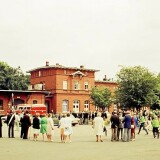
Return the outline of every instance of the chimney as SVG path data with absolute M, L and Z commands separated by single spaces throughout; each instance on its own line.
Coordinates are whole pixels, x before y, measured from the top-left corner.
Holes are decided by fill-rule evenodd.
M 103 81 L 107 81 L 107 78 L 105 74 L 105 78 L 104 76 Z
M 47 60 L 46 62 L 46 66 L 49 66 L 49 62 Z
M 84 69 L 84 65 L 81 65 L 80 68 L 83 69 Z
M 59 63 L 56 63 L 56 66 L 59 66 Z

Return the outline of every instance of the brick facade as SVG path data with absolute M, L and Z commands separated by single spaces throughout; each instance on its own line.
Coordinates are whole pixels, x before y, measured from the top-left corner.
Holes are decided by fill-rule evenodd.
M 96 107 L 91 104 L 90 95 L 92 87 L 99 86 L 104 86 L 108 87 L 110 91 L 114 94 L 114 92 L 117 86 L 117 83 L 105 80 L 101 81 L 95 81 L 95 73 L 99 70 L 91 69 L 87 69 L 82 66 L 78 67 L 80 68 L 74 67 L 65 67 L 61 65 L 57 64 L 52 66 L 51 67 L 47 61 L 45 66 L 30 70 L 29 72 L 31 76 L 30 81 L 30 85 L 27 91 L 0 91 L 0 102 L 4 101 L 0 109 L 0 113 L 5 113 L 9 109 L 12 104 L 12 93 L 14 96 L 14 105 L 22 103 L 31 104 L 35 101 L 39 104 L 46 104 L 48 112 L 60 113 L 66 111 L 76 112 L 87 111 L 95 111 Z M 113 104 L 110 108 L 114 108 Z
M 95 86 L 103 85 L 109 87 L 109 89 L 113 92 L 117 84 L 113 82 L 107 82 L 95 81 L 95 74 L 98 70 L 84 68 L 84 66 L 80 66 L 79 68 L 75 67 L 65 67 L 61 65 L 58 64 L 50 66 L 48 62 L 47 61 L 46 66 L 45 66 L 34 69 L 29 71 L 31 75 L 30 83 L 32 87 L 33 86 L 37 84 L 43 84 L 43 85 L 42 89 L 44 89 L 50 92 L 50 98 L 47 98 L 49 107 L 49 111 L 53 111 L 55 113 L 59 113 L 65 111 L 65 110 L 73 112 L 78 112 L 86 110 L 91 111 L 95 111 L 95 106 L 92 105 L 90 99 L 91 88 Z
M 40 104 L 45 104 L 45 95 L 48 93 L 42 92 L 30 91 L 26 91 L 10 90 L 0 90 L 0 114 L 6 114 L 8 110 L 9 110 L 13 107 L 12 106 L 16 107 L 16 105 L 21 104 L 31 104 L 35 103 Z

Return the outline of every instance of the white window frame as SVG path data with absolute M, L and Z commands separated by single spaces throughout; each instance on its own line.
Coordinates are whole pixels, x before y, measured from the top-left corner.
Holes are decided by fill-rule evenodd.
M 88 111 L 89 109 L 89 101 L 87 100 L 85 101 L 84 102 L 84 111 Z
M 77 113 L 78 111 L 79 113 L 80 101 L 78 100 L 74 100 L 73 103 L 73 112 Z
M 63 83 L 63 90 L 67 90 L 68 88 L 68 84 L 67 80 L 64 80 Z
M 74 84 L 74 90 L 80 90 L 80 85 L 78 81 L 75 81 Z
M 89 89 L 89 84 L 90 83 L 86 82 L 84 84 L 84 89 L 87 90 Z
M 62 103 L 62 112 L 68 112 L 68 100 L 63 100 Z

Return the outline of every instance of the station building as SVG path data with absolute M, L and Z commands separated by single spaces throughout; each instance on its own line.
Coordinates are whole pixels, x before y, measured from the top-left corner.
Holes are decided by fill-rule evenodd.
M 1 106 L 0 110 L 4 111 L 7 110 L 14 97 L 14 105 L 22 103 L 44 103 L 47 107 L 48 112 L 58 113 L 71 111 L 77 113 L 83 111 L 95 111 L 96 107 L 91 103 L 90 95 L 92 87 L 99 86 L 106 86 L 113 94 L 117 86 L 117 83 L 112 81 L 107 81 L 106 77 L 101 81 L 95 81 L 95 73 L 99 71 L 94 69 L 88 69 L 83 66 L 77 67 L 66 67 L 59 64 L 58 63 L 54 65 L 49 65 L 49 62 L 46 62 L 45 66 L 44 66 L 29 70 L 28 73 L 30 73 L 30 84 L 27 91 L 0 91 L 0 106 Z

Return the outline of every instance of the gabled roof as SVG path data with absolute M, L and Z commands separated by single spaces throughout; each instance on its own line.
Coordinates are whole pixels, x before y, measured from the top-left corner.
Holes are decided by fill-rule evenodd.
M 77 71 L 69 75 L 76 76 L 74 75 L 78 75 L 87 76 L 80 71 Z

